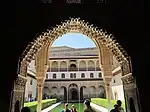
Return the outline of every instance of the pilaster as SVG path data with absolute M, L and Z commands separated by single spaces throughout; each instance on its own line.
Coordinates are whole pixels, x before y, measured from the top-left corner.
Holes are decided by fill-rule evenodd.
M 12 96 L 11 107 L 10 111 L 13 112 L 15 112 L 16 111 L 15 106 L 18 102 L 18 106 L 17 111 L 20 112 L 23 106 L 24 102 L 24 96 L 26 83 L 27 79 L 23 76 L 22 75 L 18 75 L 18 76 L 14 83 L 14 88 L 12 92 Z
M 136 84 L 135 79 L 132 75 L 132 73 L 129 73 L 129 74 L 122 76 L 122 79 L 121 77 L 123 84 L 125 97 L 126 103 L 126 111 L 129 112 L 134 112 L 129 108 L 132 106 L 135 110 L 136 112 L 140 112 L 139 109 L 139 107 L 137 97 L 137 88 Z M 133 102 L 131 105 L 131 99 Z

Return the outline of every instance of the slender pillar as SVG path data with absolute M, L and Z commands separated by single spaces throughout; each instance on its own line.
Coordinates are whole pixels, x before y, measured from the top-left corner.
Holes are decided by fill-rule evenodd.
M 43 77 L 37 77 L 37 90 L 38 94 L 37 101 L 38 101 L 37 108 L 37 112 L 41 112 L 42 108 L 42 96 L 43 86 L 45 78 Z
M 68 92 L 69 92 L 67 88 L 67 104 L 68 102 Z
M 109 112 L 112 108 L 111 97 L 111 85 L 110 84 L 112 77 L 111 65 L 101 65 L 102 71 L 102 72 L 104 75 L 104 79 L 106 87 L 106 97 L 108 100 L 108 110 Z
M 96 70 L 97 65 L 96 67 L 96 65 L 97 61 L 95 59 L 95 72 Z
M 35 59 L 35 67 L 36 71 L 37 85 L 37 89 L 38 93 L 37 96 L 38 94 L 37 99 L 38 102 L 37 107 L 37 112 L 41 112 L 42 106 L 42 91 L 44 82 L 46 77 L 46 73 L 48 68 L 49 52 L 48 47 L 49 49 L 49 43 L 45 43 L 44 47 L 43 45 L 42 47 L 37 53 Z
M 67 73 L 68 71 L 68 67 L 69 63 L 68 65 L 69 62 L 67 60 Z
M 109 112 L 112 108 L 111 97 L 111 88 L 110 84 L 111 78 L 105 78 L 106 86 L 106 97 L 108 100 L 108 110 Z
M 78 63 L 78 72 L 80 67 L 80 65 L 79 67 L 80 61 L 76 62 Z
M 60 61 L 58 61 L 58 70 L 60 73 Z
M 38 85 L 37 89 L 38 87 L 38 95 L 37 102 L 38 100 L 37 108 L 37 112 L 41 112 L 42 108 L 42 90 L 43 86 L 42 85 Z
M 79 104 L 80 102 L 80 85 L 79 87 Z M 80 103 L 79 106 L 79 110 L 77 111 L 80 111 Z
M 86 68 L 87 66 L 86 71 L 88 71 L 88 60 L 86 63 Z

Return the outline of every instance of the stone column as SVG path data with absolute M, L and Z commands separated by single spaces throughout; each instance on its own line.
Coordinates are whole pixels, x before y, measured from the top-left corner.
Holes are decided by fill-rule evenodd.
M 68 98 L 69 100 L 68 94 L 69 90 L 67 86 L 67 104 L 68 102 Z
M 97 65 L 96 67 L 96 65 L 97 61 L 95 59 L 94 63 L 95 61 L 95 72 L 96 70 Z
M 77 61 L 78 65 L 78 72 L 80 67 L 79 64 L 80 66 L 80 61 Z
M 52 62 L 51 60 L 50 63 L 50 71 L 51 73 Z
M 60 61 L 58 61 L 58 72 L 60 72 Z
M 37 112 L 41 112 L 42 108 L 42 92 L 44 81 L 45 79 L 43 77 L 39 78 L 41 77 L 37 77 L 37 90 L 38 94 L 37 101 L 38 101 L 37 108 Z
M 67 60 L 67 73 L 68 71 L 68 67 L 69 63 L 68 65 L 69 62 Z
M 106 77 L 105 75 L 105 79 L 106 89 L 106 97 L 108 100 L 108 110 L 109 112 L 112 108 L 111 97 L 111 88 L 110 83 L 112 78 L 110 77 Z
M 80 102 L 80 93 L 81 95 L 80 90 L 80 85 L 78 86 L 79 88 L 78 87 L 79 93 L 78 91 L 79 94 L 79 104 Z M 80 103 L 79 105 L 79 111 L 80 109 Z
M 49 55 L 48 57 L 49 49 L 48 51 L 49 45 L 50 44 L 45 44 L 37 53 L 35 59 L 36 63 L 35 65 L 36 73 L 37 83 L 38 95 L 37 93 L 38 97 L 37 96 L 38 103 L 37 108 L 37 112 L 41 112 L 42 106 L 42 91 L 44 82 L 46 77 L 46 73 L 48 68 L 48 63 Z
M 88 71 L 88 61 L 86 61 L 86 71 Z

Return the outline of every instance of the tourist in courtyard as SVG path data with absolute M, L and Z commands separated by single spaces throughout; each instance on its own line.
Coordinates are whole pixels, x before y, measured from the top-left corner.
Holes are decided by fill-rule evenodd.
M 113 108 L 110 112 L 120 112 L 118 107 L 119 107 L 116 103 L 114 106 L 114 110 Z
M 71 112 L 77 112 L 77 110 L 74 104 L 73 104 L 71 108 Z
M 87 98 L 84 102 L 84 104 L 86 105 L 86 109 L 85 107 L 84 112 L 96 112 L 90 105 L 90 100 L 88 99 Z
M 61 111 L 64 112 L 71 112 L 68 107 L 68 103 L 65 103 L 65 109 Z
M 119 112 L 124 112 L 124 109 L 122 108 L 122 104 L 121 100 L 117 100 L 117 104 L 118 106 Z

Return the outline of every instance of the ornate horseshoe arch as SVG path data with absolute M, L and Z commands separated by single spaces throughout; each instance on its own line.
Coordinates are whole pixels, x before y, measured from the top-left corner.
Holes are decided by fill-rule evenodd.
M 100 52 L 102 51 L 102 46 L 105 47 L 110 50 L 120 64 L 124 63 L 128 64 L 128 56 L 125 50 L 119 45 L 111 34 L 109 35 L 105 33 L 107 32 L 102 31 L 102 29 L 99 30 L 97 27 L 93 27 L 93 25 L 89 25 L 88 22 L 84 22 L 84 20 L 80 20 L 79 18 L 71 18 L 70 20 L 66 20 L 66 21 L 61 23 L 60 25 L 56 25 L 56 27 L 55 27 L 51 30 L 48 29 L 43 35 L 41 35 L 35 40 L 28 45 L 24 51 L 21 57 L 21 64 L 25 63 L 27 64 L 31 62 L 31 60 L 33 60 L 38 51 L 44 46 L 48 44 L 49 44 L 49 47 L 47 48 L 51 47 L 52 44 L 56 39 L 64 34 L 71 32 L 80 33 L 81 33 L 87 36 L 92 40 L 94 41 L 97 47 Z

